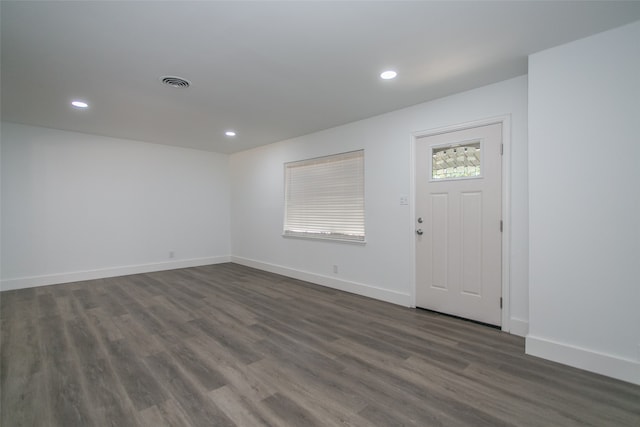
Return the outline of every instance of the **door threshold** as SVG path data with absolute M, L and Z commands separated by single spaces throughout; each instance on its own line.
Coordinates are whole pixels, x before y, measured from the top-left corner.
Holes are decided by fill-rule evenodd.
M 483 326 L 489 327 L 494 329 L 501 330 L 501 326 L 487 323 L 454 315 L 441 312 L 433 310 L 420 307 L 415 307 L 417 309 L 435 314 L 444 316 L 468 322 L 477 324 Z

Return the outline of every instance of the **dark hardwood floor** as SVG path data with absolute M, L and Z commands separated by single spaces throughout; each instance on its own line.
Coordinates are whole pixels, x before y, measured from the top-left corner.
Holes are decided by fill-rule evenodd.
M 3 427 L 26 426 L 344 426 L 640 426 L 640 387 L 524 355 L 524 340 L 491 328 L 420 310 L 408 309 L 233 264 L 202 267 L 43 287 L 1 293 L 1 423 Z

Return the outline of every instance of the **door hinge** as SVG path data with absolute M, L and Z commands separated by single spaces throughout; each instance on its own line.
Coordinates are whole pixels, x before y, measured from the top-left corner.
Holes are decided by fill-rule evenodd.
M 500 220 L 500 232 L 503 232 L 503 220 Z
M 500 154 L 503 155 L 504 147 L 503 143 L 502 145 L 501 143 Z
M 502 310 L 503 306 L 503 299 L 504 298 L 500 297 L 500 307 Z

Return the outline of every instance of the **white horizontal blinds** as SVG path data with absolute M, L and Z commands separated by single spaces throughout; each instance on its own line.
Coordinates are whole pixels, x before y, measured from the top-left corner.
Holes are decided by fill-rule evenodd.
M 364 220 L 364 150 L 350 152 L 285 164 L 285 211 L 284 234 L 291 236 L 317 237 L 346 240 L 363 241 L 365 237 Z

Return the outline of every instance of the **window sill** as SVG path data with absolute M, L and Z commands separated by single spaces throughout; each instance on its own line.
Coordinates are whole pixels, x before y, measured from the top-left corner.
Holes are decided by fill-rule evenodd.
M 282 234 L 282 238 L 293 239 L 319 241 L 330 242 L 351 244 L 361 246 L 366 246 L 366 240 L 362 241 L 346 239 L 342 239 L 333 237 L 309 236 L 303 236 L 286 234 Z

